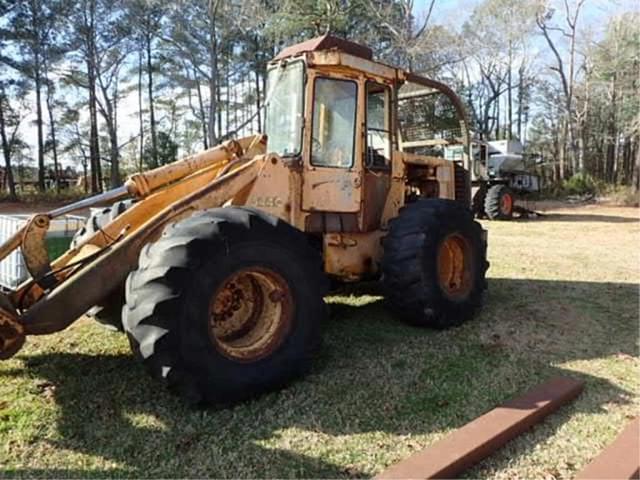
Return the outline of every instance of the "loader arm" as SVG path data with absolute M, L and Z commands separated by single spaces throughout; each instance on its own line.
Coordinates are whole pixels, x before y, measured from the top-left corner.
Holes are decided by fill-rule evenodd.
M 16 247 L 22 247 L 26 263 L 33 278 L 25 282 L 7 296 L 0 294 L 0 359 L 16 353 L 24 341 L 24 336 L 32 334 L 47 334 L 64 329 L 121 285 L 130 271 L 136 268 L 140 251 L 144 245 L 157 238 L 167 224 L 185 217 L 197 210 L 220 207 L 255 181 L 266 158 L 264 136 L 257 135 L 222 145 L 155 170 L 132 176 L 125 184 L 126 193 L 117 192 L 116 197 L 131 195 L 138 199 L 133 206 L 80 245 L 76 245 L 50 264 L 44 246 L 44 236 L 49 219 L 60 211 L 72 211 L 73 207 L 65 207 L 49 213 L 35 215 L 22 229 L 0 248 L 0 260 Z

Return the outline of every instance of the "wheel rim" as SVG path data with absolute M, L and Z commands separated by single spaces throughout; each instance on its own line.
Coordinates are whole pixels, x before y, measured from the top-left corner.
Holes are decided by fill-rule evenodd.
M 512 211 L 513 204 L 513 200 L 511 195 L 508 193 L 504 193 L 506 194 L 503 194 L 500 200 L 500 208 L 501 212 L 505 215 L 510 215 Z
M 468 295 L 472 288 L 473 279 L 472 274 L 472 252 L 470 243 L 463 236 L 458 233 L 454 233 L 447 236 L 440 245 L 437 262 L 438 264 L 438 277 L 440 286 L 446 295 L 453 299 L 463 299 Z
M 293 303 L 291 291 L 283 277 L 272 270 L 260 267 L 253 267 L 238 271 L 226 278 L 221 287 L 216 290 L 210 300 L 209 334 L 214 346 L 227 357 L 240 362 L 252 362 L 270 355 L 281 345 L 290 328 L 293 310 Z

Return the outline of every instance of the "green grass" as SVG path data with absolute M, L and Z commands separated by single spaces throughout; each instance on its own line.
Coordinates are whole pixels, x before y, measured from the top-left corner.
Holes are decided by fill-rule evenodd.
M 129 355 L 127 342 L 120 334 L 109 332 L 89 321 L 81 321 L 64 332 L 46 337 L 30 337 L 28 345 L 16 358 L 0 364 L 0 477 L 369 477 L 502 402 L 557 374 L 570 375 L 587 381 L 583 395 L 467 473 L 472 478 L 570 478 L 616 436 L 639 406 L 640 376 L 638 354 L 638 242 L 640 235 L 637 210 L 587 207 L 533 221 L 484 224 L 489 229 L 491 266 L 488 297 L 481 315 L 458 329 L 441 332 L 411 328 L 396 321 L 373 290 L 354 288 L 328 298 L 332 312 L 323 332 L 324 345 L 310 375 L 284 390 L 227 409 L 191 410 L 152 381 Z

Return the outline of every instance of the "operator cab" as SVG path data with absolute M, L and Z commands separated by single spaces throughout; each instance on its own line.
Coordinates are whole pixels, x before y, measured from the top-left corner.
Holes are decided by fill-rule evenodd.
M 309 213 L 309 221 L 325 232 L 327 221 L 339 226 L 339 231 L 368 231 L 379 228 L 385 200 L 390 189 L 394 158 L 402 163 L 402 153 L 424 155 L 444 161 L 444 144 L 457 143 L 466 144 L 464 114 L 461 105 L 447 103 L 447 97 L 458 99 L 446 86 L 372 60 L 372 51 L 368 48 L 343 39 L 326 35 L 284 49 L 267 67 L 266 116 L 267 151 L 279 155 L 286 164 L 302 168 L 301 210 Z M 416 189 L 431 196 L 451 198 L 454 192 L 441 192 L 435 187 L 442 179 L 435 179 L 435 170 L 414 166 L 409 180 L 419 183 Z M 437 122 L 429 121 L 428 116 L 445 118 Z
M 364 208 L 372 211 L 370 216 L 379 218 L 389 186 L 394 137 L 392 126 L 392 103 L 395 69 L 371 61 L 372 53 L 370 49 L 335 37 L 325 36 L 287 48 L 268 66 L 267 83 L 266 132 L 268 139 L 268 151 L 279 155 L 286 162 L 298 164 L 304 169 L 304 185 L 302 195 L 302 210 L 313 212 L 312 216 L 340 214 L 339 223 L 351 229 L 374 228 L 378 225 L 365 225 L 355 215 Z M 380 201 L 363 202 L 368 190 Z M 376 172 L 377 179 L 369 173 Z

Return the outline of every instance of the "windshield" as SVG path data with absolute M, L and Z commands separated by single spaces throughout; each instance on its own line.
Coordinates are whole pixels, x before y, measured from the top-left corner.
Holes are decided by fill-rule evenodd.
M 302 61 L 288 64 L 284 67 L 276 66 L 269 70 L 267 80 L 266 133 L 268 137 L 268 151 L 283 156 L 292 156 L 299 155 L 301 151 L 301 145 L 303 118 L 303 79 L 304 65 Z

